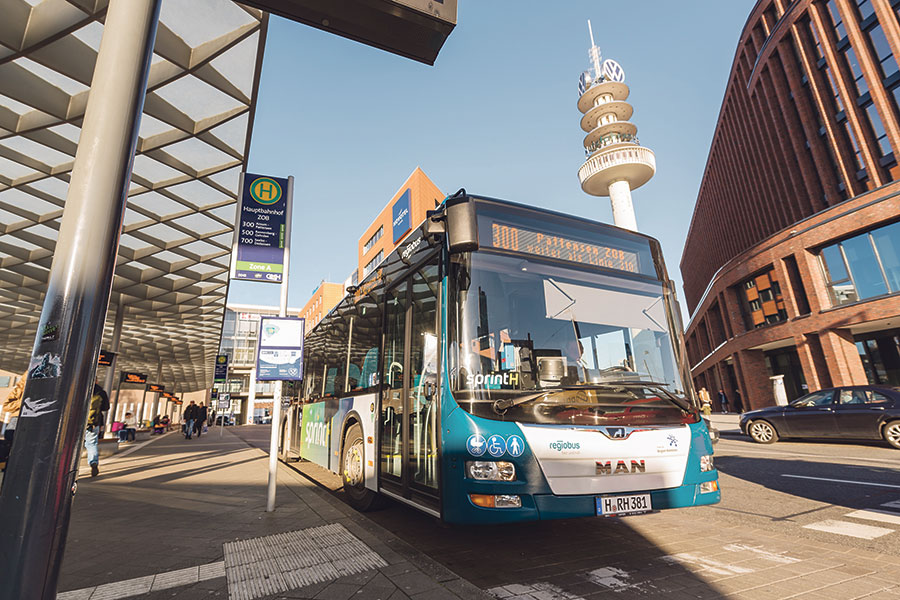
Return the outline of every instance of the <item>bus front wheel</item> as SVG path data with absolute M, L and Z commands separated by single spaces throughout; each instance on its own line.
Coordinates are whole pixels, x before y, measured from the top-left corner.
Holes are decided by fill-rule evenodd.
M 361 429 L 359 424 L 355 423 L 350 426 L 345 434 L 342 453 L 341 472 L 344 490 L 351 506 L 360 511 L 367 511 L 374 507 L 377 494 L 365 487 L 365 448 Z

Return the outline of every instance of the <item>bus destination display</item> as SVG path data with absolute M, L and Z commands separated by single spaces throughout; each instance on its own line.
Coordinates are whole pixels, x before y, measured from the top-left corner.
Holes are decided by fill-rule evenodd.
M 561 236 L 531 231 L 514 226 L 493 222 L 492 227 L 492 246 L 496 248 L 541 256 L 635 273 L 639 273 L 639 257 L 637 253 L 598 244 L 594 244 L 570 239 Z

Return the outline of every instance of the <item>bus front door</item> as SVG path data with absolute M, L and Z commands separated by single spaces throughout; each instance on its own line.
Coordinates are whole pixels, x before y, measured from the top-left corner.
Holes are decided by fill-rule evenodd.
M 387 292 L 384 346 L 384 384 L 381 411 L 381 483 L 384 490 L 434 510 L 438 509 L 438 417 L 438 366 L 439 362 L 438 301 L 440 290 L 439 270 L 436 262 L 419 268 L 406 280 Z

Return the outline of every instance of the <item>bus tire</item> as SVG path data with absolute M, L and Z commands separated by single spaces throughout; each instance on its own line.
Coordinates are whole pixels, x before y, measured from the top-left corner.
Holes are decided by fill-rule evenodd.
M 361 428 L 358 423 L 354 423 L 348 429 L 344 437 L 344 442 L 342 447 L 341 474 L 344 490 L 350 505 L 359 511 L 368 511 L 375 506 L 377 494 L 365 487 L 365 447 Z

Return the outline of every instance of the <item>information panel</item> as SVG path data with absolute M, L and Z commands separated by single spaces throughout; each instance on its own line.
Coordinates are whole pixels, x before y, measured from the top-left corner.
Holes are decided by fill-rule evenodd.
M 303 344 L 305 320 L 301 318 L 277 317 L 262 317 L 260 321 L 258 354 L 257 359 L 257 381 L 298 381 L 302 380 L 303 364 Z
M 288 237 L 290 196 L 289 179 L 273 177 L 245 173 L 243 176 L 238 217 L 234 265 L 231 278 L 276 283 L 282 283 L 285 246 Z
M 627 251 L 609 246 L 584 242 L 552 234 L 537 232 L 512 225 L 508 225 L 494 222 L 491 226 L 492 230 L 492 247 L 519 252 L 635 273 L 639 273 L 639 255 L 635 252 Z
M 220 354 L 217 355 L 214 372 L 214 383 L 223 383 L 226 381 L 228 372 L 228 365 L 229 359 L 227 354 Z

